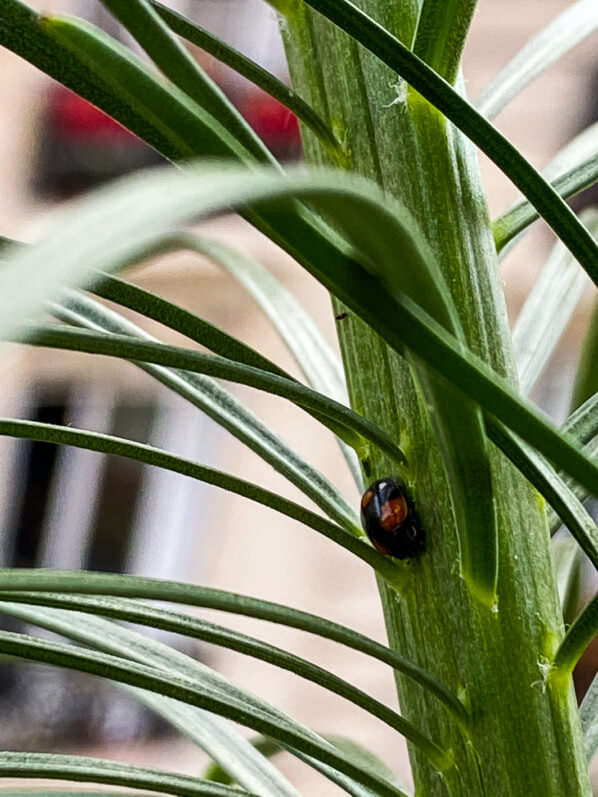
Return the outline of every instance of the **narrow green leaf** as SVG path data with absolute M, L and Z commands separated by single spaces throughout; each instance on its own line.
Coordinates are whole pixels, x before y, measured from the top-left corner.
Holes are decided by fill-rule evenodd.
M 190 101 L 183 93 L 159 83 L 145 65 L 121 47 L 111 42 L 107 44 L 113 58 L 120 58 L 122 70 L 128 69 L 129 73 L 123 76 L 123 85 L 91 66 L 60 41 L 52 38 L 46 28 L 40 24 L 41 15 L 20 0 L 4 0 L 0 5 L 0 44 L 17 54 L 103 110 L 160 152 L 171 159 L 187 158 L 200 154 L 199 144 L 208 148 L 213 144 L 220 157 L 229 151 L 224 143 L 219 147 L 197 114 Z M 188 138 L 182 131 L 190 131 Z
M 205 665 L 155 639 L 146 637 L 131 629 L 101 618 L 53 609 L 33 608 L 17 604 L 6 603 L 2 606 L 6 614 L 30 624 L 34 624 L 88 646 L 168 672 L 172 672 L 202 685 L 215 692 L 223 691 L 241 705 L 252 705 L 283 724 L 294 726 L 294 720 L 245 690 L 239 688 Z M 157 712 L 204 749 L 208 754 L 221 763 L 244 788 L 263 797 L 297 797 L 296 790 L 225 720 L 208 712 L 150 692 L 121 684 L 122 688 L 128 691 L 152 710 Z M 305 733 L 310 734 L 309 730 L 301 726 Z
M 385 433 L 349 408 L 294 381 L 260 369 L 223 358 L 151 341 L 136 340 L 128 336 L 85 331 L 53 325 L 37 325 L 27 330 L 27 343 L 32 345 L 111 356 L 129 360 L 155 364 L 202 374 L 253 387 L 287 399 L 301 407 L 348 443 L 360 449 L 363 437 L 382 450 L 401 467 L 406 467 L 406 457 Z
M 413 50 L 416 55 L 449 83 L 454 84 L 457 75 L 469 29 L 478 0 L 423 0 L 420 12 Z
M 250 741 L 251 745 L 265 757 L 272 758 L 281 753 L 285 752 L 285 749 L 270 739 L 262 736 L 255 736 Z M 234 782 L 223 767 L 216 762 L 211 762 L 206 768 L 202 776 L 204 779 L 226 784 L 231 786 Z
M 566 486 L 570 491 L 579 501 L 583 503 L 590 497 L 591 493 L 576 480 L 564 474 L 560 474 L 563 481 Z M 591 442 L 586 445 L 583 450 L 585 455 L 594 462 L 598 461 L 598 438 L 594 438 Z M 555 534 L 559 529 L 561 525 L 559 518 L 549 511 L 549 527 L 551 535 Z
M 598 121 L 583 130 L 558 151 L 556 155 L 543 170 L 543 176 L 548 180 L 553 182 L 563 177 L 568 173 L 587 162 L 591 161 L 595 155 L 598 147 Z M 519 207 L 521 218 L 525 217 L 530 219 L 530 224 L 521 231 L 518 236 L 503 246 L 499 253 L 499 260 L 503 259 L 513 246 L 526 232 L 535 218 L 529 216 L 530 210 L 528 203 L 522 200 L 515 203 L 505 212 L 504 216 L 511 212 L 515 207 Z M 500 227 L 502 216 L 496 222 Z
M 493 223 L 493 231 L 496 248 L 499 253 L 524 230 L 540 216 L 529 201 L 521 200 Z M 598 153 L 594 152 L 592 156 L 568 170 L 552 181 L 552 185 L 559 195 L 565 198 L 572 197 L 598 181 Z M 590 277 L 596 284 L 595 271 L 586 269 Z
M 380 795 L 402 796 L 402 792 L 354 763 L 344 754 L 327 745 L 317 743 L 312 736 L 303 732 L 299 726 L 291 728 L 254 707 L 229 698 L 222 690 L 218 692 L 196 686 L 192 680 L 103 653 L 26 635 L 0 631 L 0 652 L 7 655 L 89 673 L 151 691 L 209 710 L 297 748 L 327 763 L 367 786 L 379 790 Z M 451 766 L 450 756 L 403 720 L 404 729 L 410 740 L 441 771 Z
M 398 783 L 394 774 L 379 757 L 356 742 L 346 737 L 328 734 L 324 736 L 328 741 L 349 754 L 390 782 Z M 270 739 L 258 736 L 251 740 L 252 745 L 265 756 L 272 758 L 285 750 Z M 203 773 L 204 779 L 232 785 L 233 782 L 222 767 L 217 764 L 210 764 Z M 356 791 L 353 785 L 339 781 L 338 784 L 348 793 L 360 797 L 364 794 L 363 790 Z
M 191 20 L 155 0 L 150 0 L 151 4 L 172 31 L 211 55 L 219 61 L 225 64 L 267 93 L 287 108 L 314 133 L 336 162 L 340 164 L 345 163 L 347 156 L 334 133 L 312 107 L 299 97 L 296 92 L 258 64 Z
M 536 452 L 520 440 L 508 430 L 491 418 L 487 418 L 486 425 L 491 439 L 527 478 L 547 501 L 563 523 L 569 530 L 597 570 L 598 568 L 598 527 L 576 495 L 550 465 Z
M 284 724 L 295 724 L 289 717 L 228 682 L 198 662 L 154 639 L 144 637 L 133 631 L 97 617 L 84 616 L 62 611 L 27 608 L 20 604 L 3 605 L 13 616 L 41 626 L 88 645 L 165 670 L 196 678 L 215 689 L 224 688 L 243 702 L 253 703 Z M 265 797 L 273 792 L 280 797 L 296 797 L 296 792 L 254 747 L 236 732 L 231 730 L 229 723 L 204 711 L 146 691 L 124 686 L 148 707 L 158 712 L 198 744 L 222 766 L 229 775 L 247 789 Z M 292 748 L 286 748 L 293 754 L 357 797 L 374 797 L 374 793 L 330 767 Z M 313 736 L 316 741 L 327 742 L 301 725 L 303 731 Z
M 595 394 L 590 397 L 581 405 L 571 413 L 562 427 L 563 431 L 583 444 L 589 444 L 598 433 L 598 394 Z
M 154 639 L 144 637 L 133 631 L 97 617 L 93 618 L 62 611 L 26 608 L 19 604 L 5 604 L 12 616 L 43 627 L 93 647 L 166 670 L 197 678 L 211 688 L 226 690 L 243 702 L 253 703 L 284 724 L 295 725 L 288 716 L 230 683 L 198 662 Z M 260 796 L 297 797 L 296 791 L 252 744 L 233 730 L 228 722 L 203 710 L 142 690 L 121 685 L 152 710 L 156 711 L 215 758 L 234 781 Z M 375 797 L 374 793 L 330 767 L 288 746 L 288 751 L 358 797 Z M 325 739 L 301 726 L 302 730 L 319 742 L 326 743 Z
M 198 343 L 215 353 L 234 361 L 241 362 L 291 379 L 288 373 L 256 350 L 195 314 L 153 293 L 122 279 L 103 274 L 101 281 L 92 291 L 95 295 L 137 312 L 148 318 L 152 319 Z M 168 235 L 167 241 L 161 238 L 160 243 L 150 249 L 152 255 L 184 248 L 182 239 L 187 235 L 181 232 L 175 244 Z
M 206 256 L 223 268 L 244 287 L 269 319 L 293 356 L 309 383 L 318 390 L 342 403 L 348 402 L 344 373 L 339 359 L 326 342 L 312 318 L 301 306 L 294 297 L 273 275 L 269 270 L 258 261 L 219 242 L 213 241 L 191 234 L 184 234 L 178 239 L 185 247 Z
M 186 245 L 197 252 L 208 256 L 241 283 L 267 316 L 297 363 L 309 383 L 312 387 L 344 404 L 348 404 L 345 376 L 339 358 L 330 348 L 313 320 L 290 292 L 259 262 L 218 242 L 211 241 L 191 235 L 185 237 Z M 341 449 L 358 488 L 363 486 L 359 461 L 354 451 L 341 443 Z
M 96 73 L 101 74 L 105 82 L 131 108 L 152 119 L 160 112 L 156 102 L 159 97 L 156 88 L 161 82 L 158 75 L 153 74 L 133 52 L 99 28 L 84 20 L 75 17 L 54 15 L 56 16 L 40 16 L 38 23 L 53 41 L 62 45 Z M 225 155 L 248 163 L 255 162 L 253 156 L 223 124 L 184 92 L 169 82 L 167 89 L 177 102 L 176 136 L 184 144 L 188 143 L 193 148 L 193 138 L 199 134 L 201 138 L 201 148 L 215 156 Z M 187 121 L 182 110 L 187 110 L 194 118 Z
M 394 783 L 399 784 L 395 775 L 385 763 L 381 760 L 379 756 L 352 739 L 344 736 L 332 735 L 328 734 L 325 738 L 337 747 L 361 762 L 387 780 Z
M 393 710 L 337 676 L 305 660 L 261 642 L 229 631 L 227 635 L 227 646 L 285 669 L 310 681 L 317 683 L 327 690 L 364 710 L 401 734 L 419 748 L 423 745 L 423 750 L 427 756 L 431 756 L 436 767 L 441 759 L 439 748 L 432 744 L 411 724 Z M 0 652 L 4 650 L 5 644 L 9 651 L 24 640 L 20 637 L 18 643 L 11 639 L 5 641 L 0 635 Z M 34 643 L 27 639 L 24 643 L 27 650 L 37 661 L 43 653 L 38 655 L 30 645 L 39 650 L 38 641 Z M 131 617 L 143 615 L 143 606 L 135 607 L 124 607 L 124 614 L 129 613 Z M 223 640 L 225 629 L 212 629 L 212 638 Z M 6 611 L 18 617 L 19 607 L 10 605 Z M 163 616 L 159 622 L 172 625 L 172 618 Z M 48 655 L 53 655 L 53 649 L 43 647 L 43 651 Z M 165 675 L 172 674 L 172 668 L 160 670 Z M 143 688 L 143 684 L 126 681 L 123 682 Z M 119 610 L 104 606 L 108 613 Z M 163 690 L 154 688 L 150 689 L 164 695 Z M 145 614 L 144 623 L 150 619 L 149 614 Z M 184 702 L 196 705 L 192 700 L 186 699 Z M 204 625 L 204 633 L 209 633 L 208 627 Z M 175 694 L 164 693 L 179 700 Z M 91 610 L 91 606 L 87 604 L 84 609 Z M 243 701 L 237 701 L 237 705 L 244 705 Z M 56 660 L 49 659 L 50 663 L 56 663 Z M 158 619 L 158 614 L 154 614 L 154 619 Z M 80 599 L 84 605 L 84 599 Z
M 559 241 L 555 246 L 521 309 L 513 331 L 513 347 L 518 369 L 520 390 L 525 396 L 529 394 L 543 370 L 568 324 L 588 283 L 586 275 Z M 582 214 L 583 221 L 594 235 L 598 235 L 598 209 L 589 209 Z
M 517 186 L 598 285 L 598 246 L 564 201 L 539 173 L 521 154 L 518 149 L 482 116 L 441 77 L 431 69 L 394 36 L 348 0 L 303 0 L 308 4 L 350 35 L 408 82 L 415 91 L 410 94 L 410 103 L 414 108 L 418 101 L 417 92 L 440 111 L 483 151 L 508 177 Z
M 556 654 L 550 673 L 550 677 L 557 681 L 570 675 L 582 654 L 595 635 L 598 630 L 598 596 L 595 596 L 577 618 L 566 634 Z
M 573 623 L 579 609 L 584 583 L 584 569 L 586 561 L 586 557 L 582 549 L 575 544 L 576 540 L 567 534 L 568 539 L 573 545 L 573 553 L 557 568 L 557 585 L 559 585 L 559 575 L 562 586 L 561 595 L 561 603 L 564 623 L 567 627 Z
M 300 797 L 298 792 L 268 760 L 251 746 L 245 737 L 240 734 L 230 722 L 201 709 L 186 705 L 147 691 L 121 685 L 123 689 L 131 694 L 146 707 L 167 721 L 170 725 L 196 744 L 215 760 L 219 761 L 224 771 L 228 772 L 231 781 L 256 794 L 265 797 Z
M 598 394 L 595 394 L 571 414 L 562 427 L 563 431 L 584 446 L 584 452 L 588 458 L 594 461 L 598 460 Z M 563 480 L 569 490 L 581 501 L 585 501 L 589 495 L 589 491 L 573 479 L 565 475 Z M 560 526 L 560 519 L 552 515 L 549 519 L 550 534 L 556 533 Z
M 131 34 L 163 73 L 175 85 L 222 124 L 240 144 L 260 162 L 274 164 L 278 163 L 261 140 L 228 99 L 223 92 L 205 72 L 186 49 L 170 31 L 168 26 L 146 0 L 100 0 Z
M 579 0 L 569 6 L 538 34 L 528 42 L 479 95 L 474 103 L 479 112 L 489 119 L 495 118 L 507 104 L 539 75 L 598 28 L 598 8 L 594 0 Z
M 41 605 L 95 614 L 161 629 L 221 646 L 258 659 L 294 673 L 331 691 L 345 696 L 353 702 L 365 698 L 357 695 L 357 690 L 350 692 L 350 685 L 312 663 L 263 641 L 221 626 L 186 615 L 159 609 L 126 599 L 95 598 L 64 596 L 57 594 L 19 592 L 18 596 L 0 592 L 0 601 L 13 600 L 17 597 L 19 602 L 28 604 Z M 429 674 L 425 673 L 425 688 L 436 695 L 461 722 L 467 722 L 467 714 L 459 699 Z M 371 701 L 372 708 L 376 701 Z M 421 678 L 419 683 L 423 686 Z
M 356 178 L 323 175 L 282 179 L 269 175 L 218 169 L 209 174 L 209 167 L 204 166 L 199 170 L 190 168 L 182 172 L 164 170 L 128 179 L 125 187 L 115 186 L 97 193 L 92 202 L 86 201 L 70 221 L 63 221 L 54 235 L 41 245 L 15 253 L 0 275 L 9 271 L 15 276 L 42 267 L 51 271 L 49 263 L 66 261 L 66 269 L 76 260 L 78 269 L 82 260 L 91 268 L 115 267 L 115 262 L 143 249 L 144 241 L 152 240 L 159 226 L 177 223 L 203 208 L 204 212 L 223 204 L 264 203 L 270 209 L 277 200 L 292 195 L 307 199 L 314 205 L 326 195 L 326 210 L 335 209 L 339 226 L 354 216 L 346 208 L 355 208 L 361 219 L 370 218 L 371 230 L 394 223 L 388 206 L 381 203 L 379 190 Z M 315 259 L 310 272 L 376 330 L 398 352 L 409 349 L 460 390 L 594 494 L 598 494 L 598 468 L 567 435 L 561 433 L 533 407 L 519 397 L 506 381 L 460 344 L 440 325 L 406 295 L 389 294 L 380 281 L 347 257 Z M 113 231 L 108 242 L 101 231 L 109 228 Z M 366 236 L 368 225 L 360 224 Z M 101 233 L 101 240 L 96 247 L 96 239 Z
M 143 259 L 173 250 L 186 249 L 208 255 L 241 282 L 268 316 L 297 362 L 312 387 L 344 404 L 349 404 L 344 376 L 339 359 L 329 347 L 312 319 L 295 299 L 262 264 L 227 247 L 186 232 L 159 237 L 143 254 Z M 98 295 L 134 310 L 188 336 L 218 354 L 290 378 L 289 374 L 254 350 L 195 315 L 141 288 L 109 276 L 94 292 Z M 362 488 L 361 472 L 355 451 L 338 440 L 357 487 Z
M 206 414 L 261 457 L 316 503 L 326 514 L 351 534 L 358 537 L 364 537 L 355 513 L 340 495 L 335 487 L 318 471 L 307 463 L 278 436 L 230 394 L 213 380 L 206 376 L 173 370 L 154 365 L 137 363 L 140 368 L 191 403 Z M 73 294 L 61 305 L 55 306 L 53 313 L 57 317 L 82 327 L 149 340 L 155 340 L 138 327 L 102 305 L 82 295 Z
M 213 797 L 241 797 L 250 793 L 193 777 L 139 767 L 103 759 L 72 755 L 8 752 L 2 751 L 0 755 L 0 778 L 65 780 L 150 789 L 155 792 L 191 797 L 202 795 Z M 43 794 L 48 795 L 52 793 L 44 790 Z
M 370 565 L 389 583 L 397 588 L 405 582 L 407 574 L 395 561 L 381 554 L 368 544 L 352 536 L 338 526 L 302 507 L 276 494 L 233 476 L 176 456 L 148 445 L 135 443 L 116 437 L 93 432 L 86 432 L 67 427 L 8 419 L 0 419 L 0 434 L 9 436 L 78 447 L 93 451 L 126 457 L 146 464 L 170 470 L 221 488 L 255 501 L 296 520 L 332 540 Z
M 586 755 L 586 759 L 589 765 L 598 747 L 598 675 L 595 675 L 593 680 L 582 702 L 580 709 L 580 716 L 584 738 L 584 746 Z
M 591 317 L 589 326 L 584 337 L 574 383 L 571 408 L 576 409 L 598 393 L 598 303 L 594 297 L 594 307 Z M 598 237 L 598 209 L 596 209 L 595 230 Z
M 194 585 L 142 577 L 75 571 L 64 571 L 20 568 L 16 569 L 0 569 L 0 591 L 11 591 L 14 600 L 18 600 L 16 593 L 26 591 L 45 592 L 56 591 L 65 594 L 101 595 L 158 600 L 204 608 L 208 608 L 276 623 L 317 635 L 363 653 L 385 663 L 409 677 L 444 700 L 452 701 L 451 693 L 430 673 L 394 651 L 346 627 L 325 619 L 293 608 L 246 596 Z

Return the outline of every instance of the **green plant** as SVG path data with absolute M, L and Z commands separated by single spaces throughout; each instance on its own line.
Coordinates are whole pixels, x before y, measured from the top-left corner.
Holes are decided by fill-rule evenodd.
M 582 551 L 598 567 L 598 530 L 581 501 L 598 493 L 597 412 L 592 356 L 596 336 L 591 329 L 577 382 L 579 406 L 560 430 L 526 399 L 579 296 L 578 264 L 597 282 L 596 213 L 578 219 L 563 200 L 598 179 L 595 125 L 565 149 L 547 182 L 487 120 L 536 75 L 598 24 L 595 2 L 579 0 L 516 59 L 473 106 L 464 98 L 459 66 L 475 0 L 363 0 L 359 9 L 347 0 L 277 0 L 293 83 L 293 92 L 201 28 L 152 0 L 102 0 L 139 42 L 163 76 L 83 19 L 39 15 L 19 0 L 0 0 L 0 42 L 107 111 L 173 162 L 209 155 L 221 162 L 154 171 L 102 189 L 68 210 L 58 230 L 34 247 L 4 241 L 2 336 L 24 343 L 105 354 L 133 361 L 238 436 L 311 498 L 324 514 L 317 514 L 259 487 L 147 446 L 87 431 L 1 418 L 0 433 L 118 454 L 185 474 L 248 497 L 300 521 L 346 548 L 374 568 L 390 639 L 388 648 L 325 620 L 278 605 L 210 589 L 128 576 L 20 570 L 0 570 L 2 612 L 61 633 L 84 647 L 0 631 L 0 649 L 4 654 L 89 672 L 120 682 L 200 744 L 218 763 L 200 780 L 70 756 L 0 754 L 0 774 L 91 781 L 186 795 L 255 793 L 266 796 L 295 794 L 267 756 L 285 748 L 355 795 L 403 795 L 382 763 L 342 740 L 323 738 L 185 656 L 111 622 L 125 619 L 226 645 L 320 683 L 377 716 L 408 739 L 418 794 L 590 794 L 587 762 L 598 744 L 595 682 L 579 713 L 569 675 L 598 626 L 595 600 L 565 632 L 555 576 L 573 590 Z M 212 376 L 253 386 L 297 403 L 339 437 L 358 483 L 398 471 L 411 487 L 428 541 L 426 553 L 410 563 L 399 562 L 371 548 L 352 509 L 325 479 L 214 382 Z M 206 253 L 244 281 L 270 312 L 311 383 L 307 388 L 248 346 L 186 311 L 119 279 L 113 273 L 156 252 L 182 248 Z M 190 219 L 219 212 L 232 207 L 291 254 L 332 293 L 336 313 L 347 313 L 338 329 L 352 411 L 343 405 L 344 377 L 309 321 L 258 263 L 188 233 L 172 234 Z M 319 634 L 382 660 L 396 671 L 402 717 L 330 672 L 275 647 L 178 612 L 161 610 L 139 599 L 158 599 L 258 617 Z M 301 119 L 309 174 L 283 170 L 173 34 L 207 49 L 288 105 Z M 521 365 L 518 388 L 497 270 L 497 254 L 540 215 L 561 241 L 529 298 L 512 340 Z M 491 225 L 480 181 L 474 143 L 519 187 L 525 199 Z M 91 297 L 65 288 L 80 288 L 152 318 L 204 345 L 212 355 L 163 345 Z M 553 568 L 548 531 L 565 524 L 574 538 Z M 267 737 L 253 747 L 212 714 L 235 720 Z M 47 306 L 65 325 L 23 324 Z M 396 85 L 394 112 L 388 114 L 381 88 Z

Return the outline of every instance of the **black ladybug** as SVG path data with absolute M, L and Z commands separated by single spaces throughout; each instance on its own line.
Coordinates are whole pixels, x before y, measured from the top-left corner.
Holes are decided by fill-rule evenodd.
M 415 511 L 414 503 L 409 499 L 405 484 L 398 477 L 386 477 L 372 483 L 364 493 L 361 500 L 361 516 L 362 524 L 371 542 L 381 553 L 403 559 L 414 557 L 425 551 L 425 535 Z

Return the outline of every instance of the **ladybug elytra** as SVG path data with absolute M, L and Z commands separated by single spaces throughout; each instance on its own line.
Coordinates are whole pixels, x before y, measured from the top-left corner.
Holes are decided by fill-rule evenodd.
M 361 518 L 363 527 L 374 546 L 382 553 L 400 559 L 412 558 L 422 553 L 425 549 L 425 535 L 416 513 L 413 501 L 409 498 L 406 486 L 402 480 L 396 477 L 388 477 L 372 482 L 363 495 L 361 501 Z

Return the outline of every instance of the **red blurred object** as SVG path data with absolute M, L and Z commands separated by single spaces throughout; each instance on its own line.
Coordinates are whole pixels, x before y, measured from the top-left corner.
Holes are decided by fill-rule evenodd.
M 287 158 L 297 157 L 300 151 L 301 143 L 298 123 L 295 115 L 280 103 L 262 91 L 254 91 L 247 94 L 239 105 L 239 109 L 244 117 L 268 147 L 279 157 Z
M 102 111 L 64 87 L 56 85 L 47 93 L 44 106 L 36 182 L 39 190 L 45 195 L 60 197 L 69 196 L 130 171 L 160 162 L 160 156 Z M 301 144 L 298 123 L 294 115 L 276 100 L 260 90 L 252 89 L 236 101 L 241 113 L 276 157 L 286 161 L 300 156 Z
M 54 133 L 69 138 L 82 138 L 116 136 L 130 139 L 132 135 L 117 122 L 87 101 L 64 87 L 58 86 L 51 91 L 47 99 L 46 118 L 46 123 L 52 127 Z
M 35 178 L 36 187 L 42 195 L 55 198 L 68 197 L 131 171 L 158 163 L 162 157 L 102 111 L 62 86 L 54 86 L 46 93 L 42 115 L 37 168 Z

